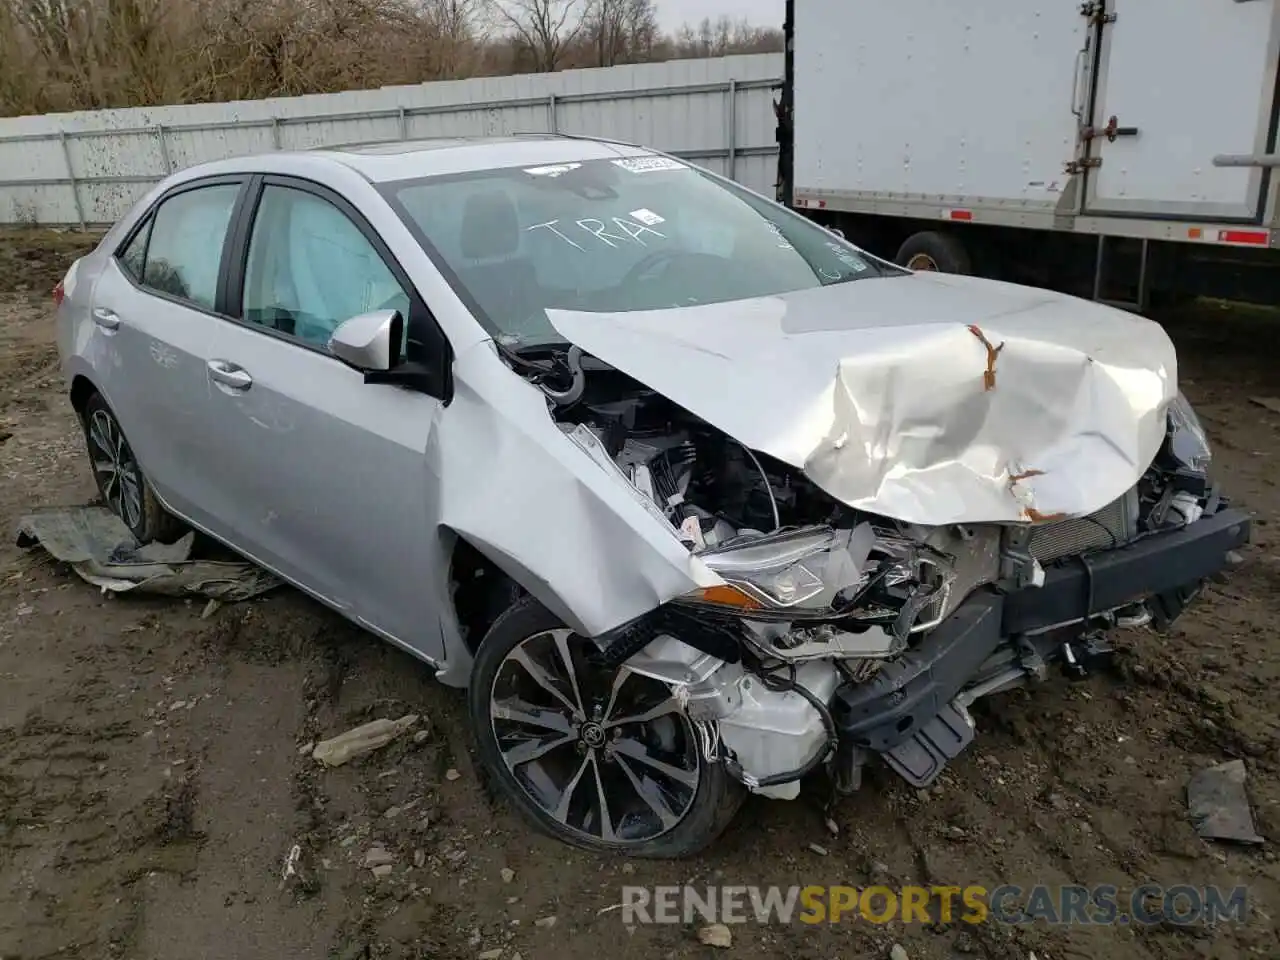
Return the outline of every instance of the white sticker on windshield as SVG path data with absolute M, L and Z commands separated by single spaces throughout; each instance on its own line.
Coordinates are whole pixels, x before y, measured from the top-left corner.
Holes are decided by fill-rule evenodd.
M 581 163 L 574 162 L 562 164 L 550 165 L 524 169 L 525 173 L 532 176 L 544 176 L 554 178 L 570 172 L 580 167 Z
M 647 226 L 653 226 L 665 222 L 664 218 L 652 211 L 646 208 L 641 208 L 630 212 L 630 216 L 635 220 Z
M 655 156 L 618 159 L 612 160 L 613 164 L 632 173 L 638 174 L 652 172 L 686 169 L 685 165 L 671 158 Z
M 828 241 L 825 245 L 843 264 L 855 272 L 860 273 L 867 270 L 867 266 L 853 253 L 847 249 L 836 243 Z

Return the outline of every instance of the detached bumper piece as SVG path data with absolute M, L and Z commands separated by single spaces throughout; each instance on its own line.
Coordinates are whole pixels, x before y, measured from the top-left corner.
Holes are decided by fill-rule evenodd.
M 1014 647 L 1018 636 L 1089 623 L 1090 618 L 1145 600 L 1160 627 L 1178 616 L 1204 580 L 1231 567 L 1230 553 L 1250 540 L 1250 516 L 1236 509 L 1222 509 L 1180 529 L 1149 535 L 1122 547 L 1073 558 L 1047 571 L 1044 584 L 1003 595 L 990 588 L 977 591 L 917 647 L 882 668 L 869 682 L 843 684 L 832 697 L 831 710 L 842 749 L 837 761 L 852 783 L 867 752 L 877 753 L 906 780 L 919 787 L 927 786 L 974 738 L 974 727 L 965 706 L 979 694 L 971 688 L 980 670 L 1003 647 Z

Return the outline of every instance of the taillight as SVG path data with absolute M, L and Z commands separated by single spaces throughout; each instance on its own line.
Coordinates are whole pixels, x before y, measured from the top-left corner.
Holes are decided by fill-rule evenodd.
M 65 295 L 65 290 L 63 282 L 59 280 L 52 293 L 55 306 L 60 307 L 64 301 Z

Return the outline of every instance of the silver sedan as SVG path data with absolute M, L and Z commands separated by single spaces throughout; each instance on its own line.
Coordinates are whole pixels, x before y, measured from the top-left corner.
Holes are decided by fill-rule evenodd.
M 202 530 L 433 668 L 441 682 L 466 688 L 479 755 L 497 785 L 533 824 L 572 844 L 651 857 L 688 855 L 717 837 L 748 792 L 789 800 L 811 772 L 852 791 L 873 759 L 923 787 L 974 738 L 971 701 L 1038 676 L 1055 660 L 1079 670 L 1109 625 L 1170 621 L 1248 535 L 1248 516 L 1230 508 L 1208 478 L 1209 449 L 1194 413 L 1176 389 L 1176 357 L 1161 328 L 1137 317 L 1042 290 L 898 269 L 772 201 L 669 155 L 615 142 L 548 135 L 263 155 L 202 165 L 174 175 L 147 194 L 58 285 L 59 349 L 101 495 L 141 542 Z

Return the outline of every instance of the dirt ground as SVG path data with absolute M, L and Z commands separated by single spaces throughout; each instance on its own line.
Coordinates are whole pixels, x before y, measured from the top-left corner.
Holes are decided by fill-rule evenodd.
M 1196 770 L 1233 757 L 1245 759 L 1259 833 L 1280 836 L 1280 638 L 1280 549 L 1280 416 L 1248 398 L 1280 395 L 1280 369 L 1272 357 L 1280 319 L 1211 304 L 1165 319 L 1182 351 L 1183 381 L 1215 441 L 1218 470 L 1258 520 L 1246 567 L 1217 587 L 1167 637 L 1141 630 L 1122 635 L 1114 668 L 1074 683 L 1061 678 L 978 705 L 979 740 L 929 792 L 916 792 L 884 770 L 837 809 L 834 837 L 814 803 L 753 800 L 713 851 L 689 863 L 633 863 L 592 857 L 536 836 L 483 790 L 469 755 L 460 694 L 435 684 L 422 666 L 290 590 L 202 617 L 199 603 L 106 598 L 41 555 L 18 551 L 9 532 L 32 506 L 87 503 L 93 493 L 78 431 L 56 374 L 50 289 L 86 241 L 75 233 L 0 235 L 0 613 L 0 958 L 426 958 L 492 957 L 566 960 L 700 957 L 713 953 L 684 926 L 623 927 L 616 905 L 623 884 L 1117 884 L 1248 885 L 1249 922 L 1192 928 L 919 925 L 743 926 L 735 928 L 729 957 L 885 958 L 896 941 L 912 960 L 965 956 L 1026 960 L 1280 957 L 1280 869 L 1272 846 L 1245 848 L 1201 841 L 1186 819 L 1185 784 Z M 368 719 L 421 713 L 428 737 L 403 738 L 369 759 L 323 771 L 299 747 Z M 390 876 L 375 877 L 362 860 L 376 842 L 396 857 Z M 282 865 L 297 844 L 300 875 L 282 883 Z

